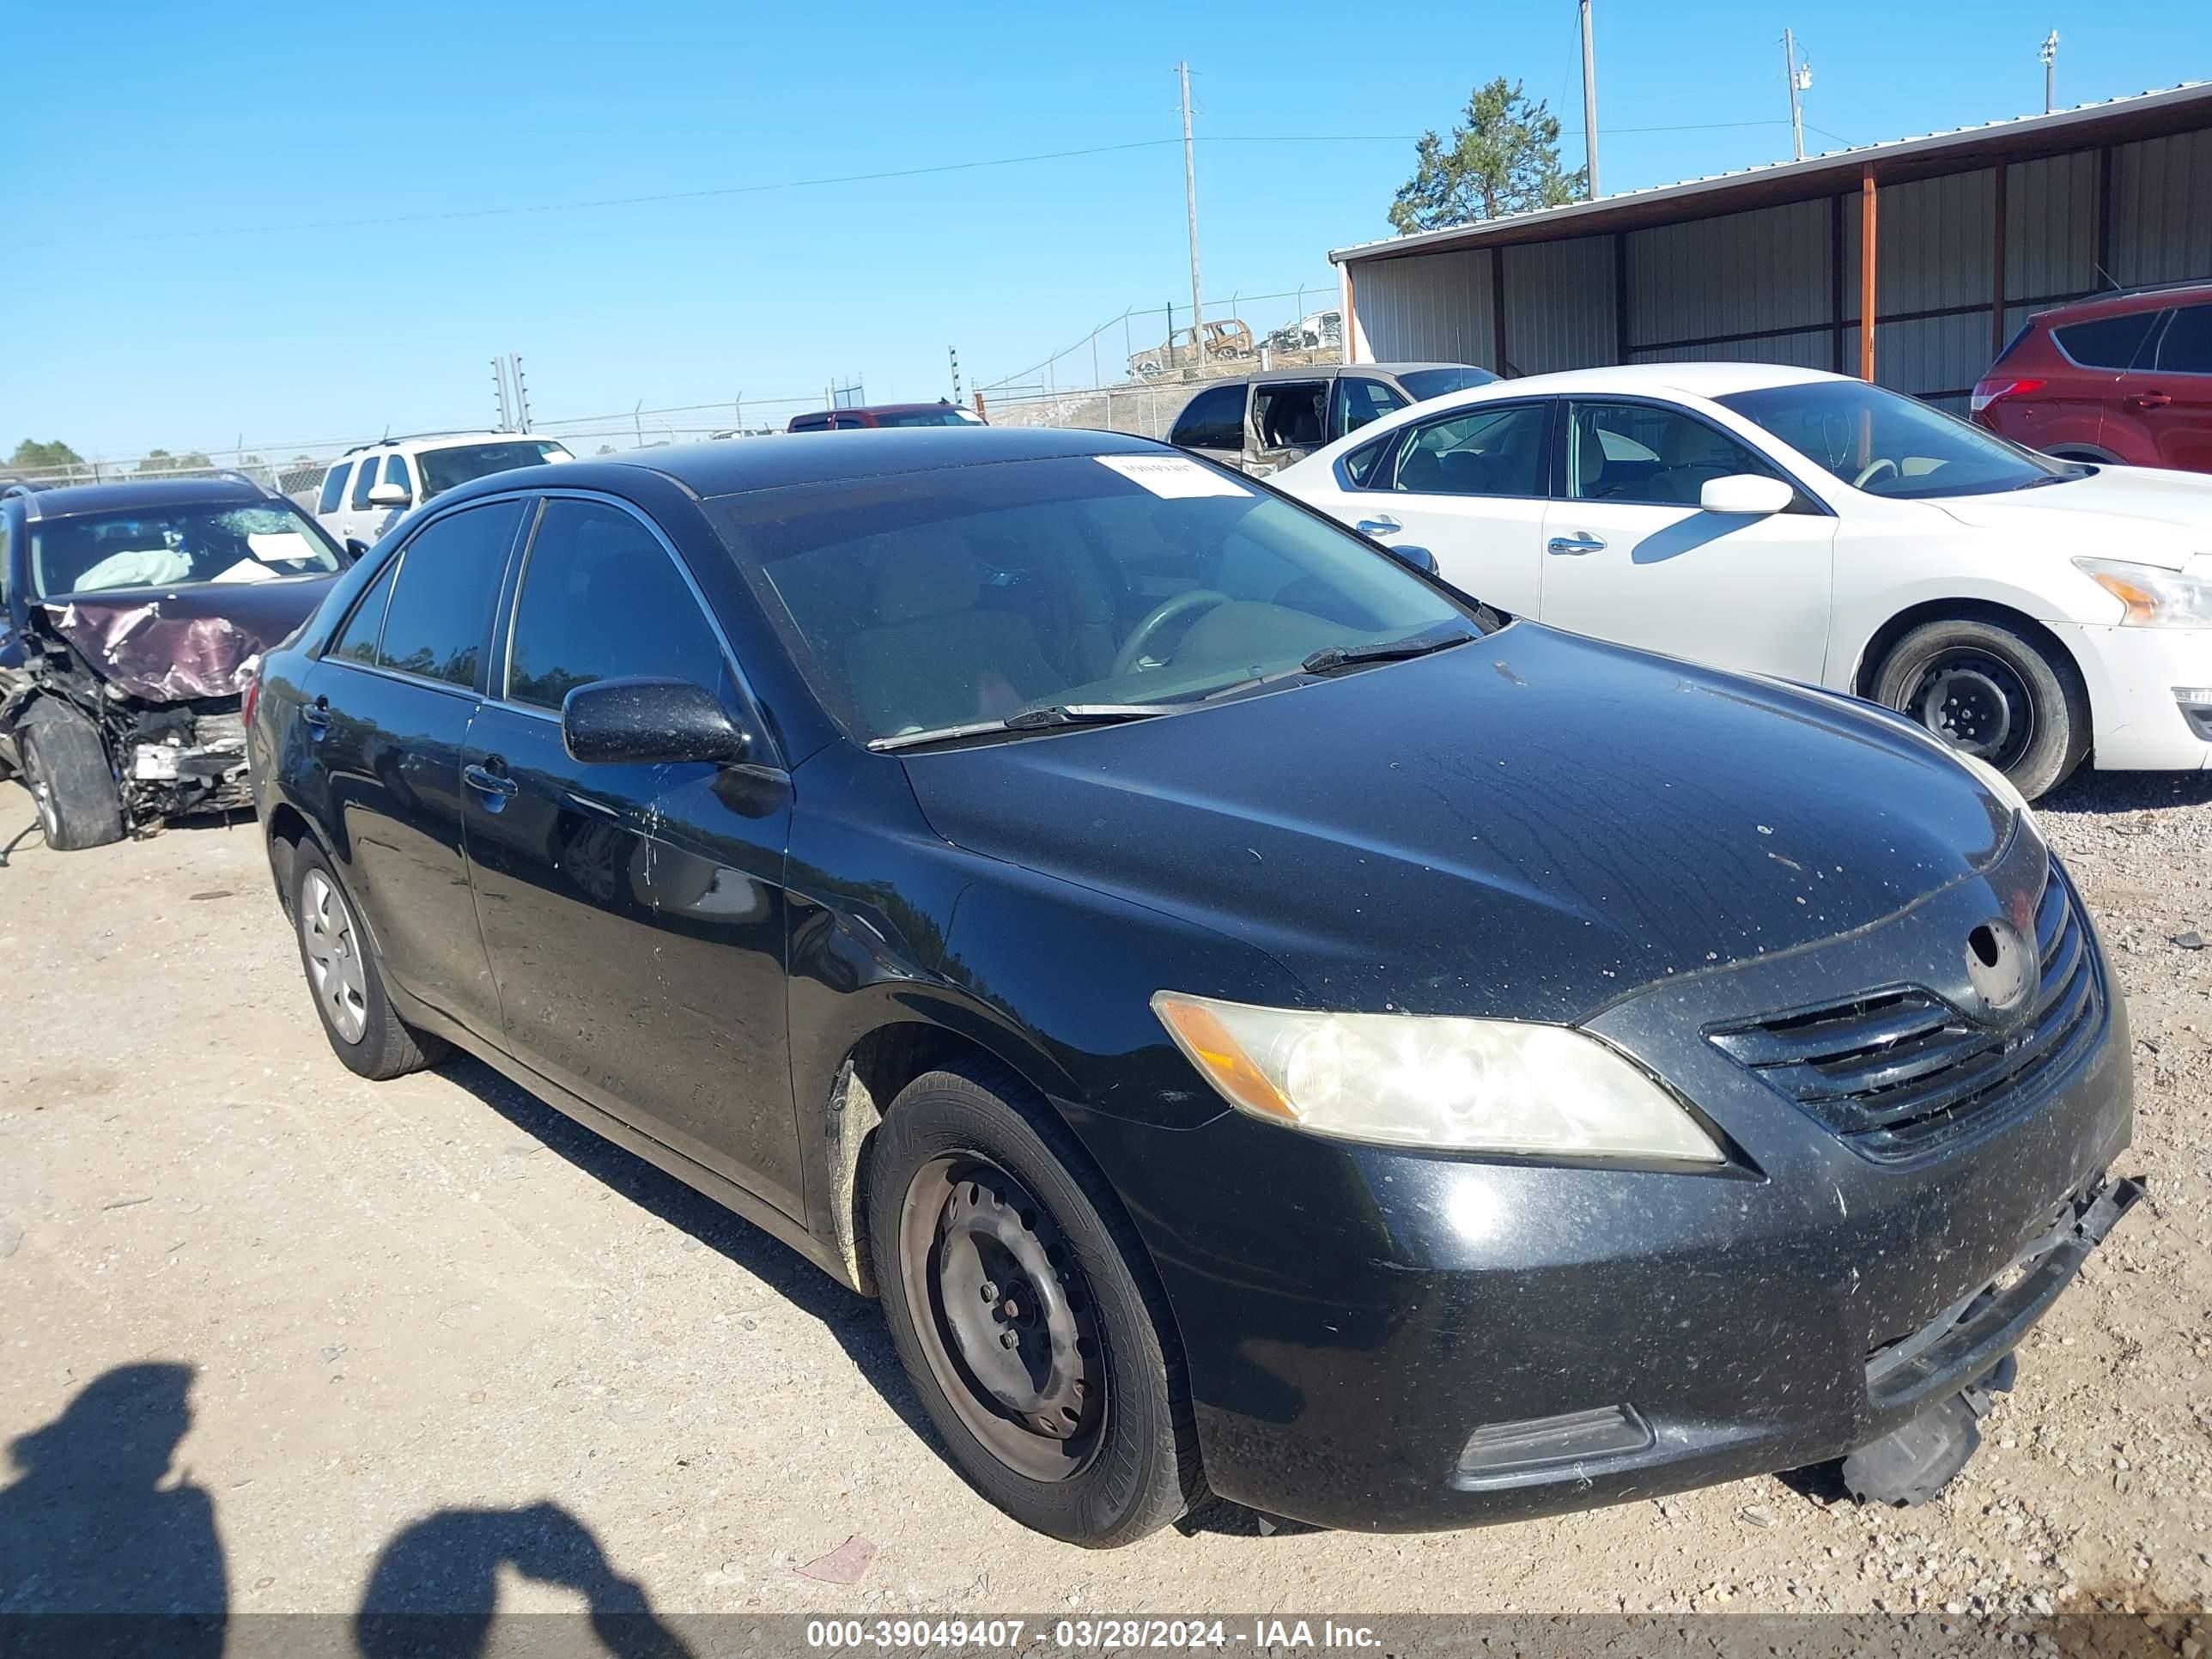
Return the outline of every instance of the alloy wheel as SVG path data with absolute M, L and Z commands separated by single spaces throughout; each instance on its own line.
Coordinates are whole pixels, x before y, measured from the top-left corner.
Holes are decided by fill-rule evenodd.
M 367 981 L 361 952 L 363 948 L 346 902 L 336 884 L 319 869 L 310 869 L 301 885 L 299 927 L 313 993 L 336 1034 L 347 1043 L 359 1043 L 367 1028 Z
M 56 843 L 60 837 L 60 824 L 52 783 L 46 775 L 34 744 L 25 744 L 23 747 L 24 779 L 33 795 L 44 836 L 50 845 Z
M 1018 1178 L 978 1154 L 949 1153 L 922 1165 L 909 1184 L 901 1219 L 901 1271 L 930 1370 L 964 1425 L 1006 1467 L 1034 1480 L 1054 1482 L 1072 1479 L 1089 1466 L 1098 1449 L 1107 1408 L 1104 1358 L 1088 1285 L 1058 1226 Z
M 1926 665 L 1903 708 L 1948 744 L 2003 770 L 2017 762 L 2033 743 L 2035 732 L 2033 701 L 2025 680 L 2013 665 L 1990 652 L 1966 647 L 1943 651 Z

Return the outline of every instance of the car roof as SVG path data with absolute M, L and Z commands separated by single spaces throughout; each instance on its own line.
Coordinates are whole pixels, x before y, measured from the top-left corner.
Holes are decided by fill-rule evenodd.
M 26 496 L 26 515 L 43 521 L 122 509 L 258 503 L 278 500 L 251 482 L 221 478 L 174 478 L 54 486 Z
M 1069 428 L 963 427 L 862 428 L 835 432 L 784 434 L 765 438 L 693 443 L 490 474 L 440 496 L 441 502 L 521 487 L 619 489 L 640 473 L 665 477 L 701 500 L 764 489 L 1011 461 L 1121 453 L 1182 453 L 1154 441 L 1107 432 Z
M 2196 303 L 2212 298 L 2212 282 L 2195 282 L 2117 291 L 2085 297 L 2038 311 L 2031 320 L 2039 322 L 2067 321 L 2110 315 L 2122 315 L 2160 309 L 2172 305 Z
M 1687 362 L 1608 366 L 1530 375 L 1494 382 L 1445 395 L 1455 402 L 1490 401 L 1522 397 L 1604 392 L 1619 395 L 1671 393 L 1707 398 L 1771 386 L 1850 379 L 1825 371 L 1790 366 L 1751 362 Z

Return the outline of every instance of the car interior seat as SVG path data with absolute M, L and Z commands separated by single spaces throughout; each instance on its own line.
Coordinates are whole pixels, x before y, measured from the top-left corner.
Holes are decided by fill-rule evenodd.
M 924 529 L 887 543 L 874 586 L 874 623 L 853 635 L 845 653 L 853 699 L 871 733 L 889 734 L 1004 717 L 1064 680 L 1048 665 L 1029 619 L 1012 611 L 979 608 L 981 568 L 966 547 L 945 532 Z

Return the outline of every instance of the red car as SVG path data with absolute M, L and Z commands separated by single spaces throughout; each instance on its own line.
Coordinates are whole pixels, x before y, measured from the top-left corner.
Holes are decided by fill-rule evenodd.
M 2063 459 L 2212 472 L 2212 282 L 2098 296 L 2041 313 L 2027 321 L 1972 392 L 1972 419 L 2004 437 Z
M 890 404 L 818 410 L 792 417 L 786 430 L 791 432 L 891 428 L 950 426 L 963 427 L 986 424 L 979 416 L 956 404 L 941 401 L 934 403 Z

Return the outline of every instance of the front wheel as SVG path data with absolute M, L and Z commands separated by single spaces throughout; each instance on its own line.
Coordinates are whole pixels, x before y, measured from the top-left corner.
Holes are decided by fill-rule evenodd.
M 83 850 L 118 842 L 125 834 L 122 805 L 115 776 L 100 734 L 86 719 L 64 707 L 49 704 L 33 709 L 18 737 L 25 783 L 33 796 L 46 842 L 56 850 Z
M 295 861 L 292 910 L 303 965 L 317 1011 L 332 1049 L 349 1069 L 371 1080 L 385 1080 L 419 1070 L 441 1058 L 446 1048 L 437 1037 L 414 1030 L 400 1019 L 386 994 L 375 951 L 332 867 L 317 846 L 303 840 Z
M 1048 1108 L 1008 1073 L 981 1066 L 926 1073 L 900 1092 L 872 1139 L 866 1177 L 870 1251 L 893 1340 L 917 1392 L 960 1471 L 983 1497 L 1030 1528 L 1085 1547 L 1112 1547 L 1134 1541 L 1183 1513 L 1203 1492 L 1188 1389 L 1163 1297 L 1120 1207 Z
M 1978 757 L 2006 774 L 2023 796 L 2032 800 L 2057 787 L 2079 765 L 2089 748 L 2091 727 L 2087 694 L 2071 662 L 2002 624 L 1964 618 L 1933 621 L 1914 629 L 1897 641 L 1877 672 L 1874 700 L 1914 719 L 1948 744 Z

